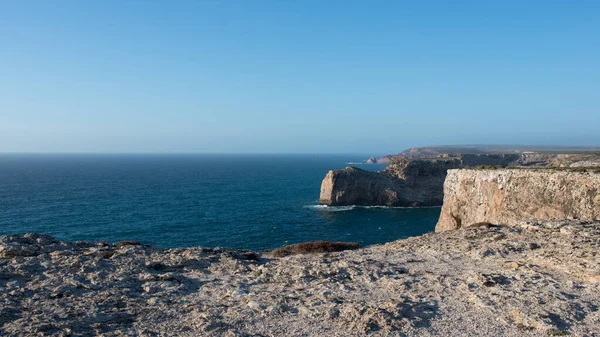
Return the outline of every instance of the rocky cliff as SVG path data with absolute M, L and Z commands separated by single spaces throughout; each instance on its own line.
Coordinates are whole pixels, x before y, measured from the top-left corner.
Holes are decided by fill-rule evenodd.
M 342 170 L 329 171 L 321 184 L 320 203 L 333 206 L 344 205 L 375 205 L 398 206 L 415 206 L 440 205 L 443 199 L 443 191 L 441 187 L 448 169 L 461 167 L 460 160 L 455 159 L 423 160 L 397 160 L 384 170 L 377 172 L 371 172 L 352 167 L 348 167 Z
M 441 215 L 435 231 L 441 231 L 472 226 L 483 222 L 512 225 L 520 221 L 531 218 L 546 219 L 556 218 L 575 219 L 579 218 L 600 219 L 600 169 L 575 169 L 571 170 L 545 169 L 524 169 L 498 169 L 486 170 L 472 169 L 450 170 L 444 184 L 444 200 Z
M 422 159 L 395 158 L 390 165 L 383 170 L 378 172 L 365 171 L 354 167 L 348 167 L 342 170 L 333 170 L 328 172 L 321 185 L 320 203 L 333 206 L 344 205 L 375 205 L 398 206 L 422 206 L 441 205 L 443 200 L 443 184 L 448 169 L 452 169 L 478 165 L 508 165 L 518 160 L 520 155 L 510 154 L 495 154 L 493 155 L 467 155 L 455 156 L 443 155 L 436 158 Z

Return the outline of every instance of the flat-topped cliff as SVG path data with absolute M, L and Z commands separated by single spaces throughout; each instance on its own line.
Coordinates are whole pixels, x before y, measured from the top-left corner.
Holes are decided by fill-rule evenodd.
M 440 218 L 435 231 L 441 231 L 466 227 L 483 222 L 512 225 L 523 220 L 533 218 L 546 219 L 557 218 L 574 219 L 579 218 L 600 219 L 600 169 L 584 169 L 560 170 L 547 168 L 543 169 L 472 169 L 450 170 L 444 184 L 444 201 Z
M 441 205 L 443 201 L 443 185 L 447 174 L 446 170 L 480 166 L 523 167 L 546 167 L 561 168 L 600 167 L 600 153 L 577 153 L 567 154 L 526 152 L 520 153 L 486 154 L 441 154 L 434 158 L 418 158 L 398 157 L 393 159 L 390 165 L 383 170 L 378 172 L 367 171 L 352 167 L 341 170 L 333 170 L 328 172 L 321 185 L 320 204 L 333 206 L 344 205 L 421 206 Z
M 584 157 L 591 159 L 597 163 L 600 163 L 600 148 L 596 147 L 564 147 L 542 146 L 532 146 L 473 145 L 469 146 L 443 146 L 423 147 L 409 148 L 398 154 L 389 154 L 377 159 L 372 158 L 365 163 L 389 164 L 394 158 L 407 158 L 414 159 L 431 158 L 446 154 L 455 156 L 467 154 L 532 154 L 532 158 L 537 157 L 543 161 L 552 161 L 555 156 L 569 157 L 569 160 L 574 160 L 578 161 Z
M 437 158 L 421 159 L 395 158 L 391 164 L 382 171 L 374 172 L 362 170 L 354 167 L 348 167 L 342 170 L 333 170 L 328 172 L 321 185 L 320 203 L 333 206 L 342 205 L 374 205 L 397 206 L 424 206 L 441 205 L 443 198 L 443 183 L 446 176 L 447 170 L 477 165 L 508 165 L 519 159 L 519 155 L 511 154 L 495 154 L 493 155 L 467 155 L 455 156 L 443 155 Z
M 443 183 L 446 171 L 451 168 L 461 167 L 461 161 L 453 157 L 452 159 L 422 160 L 408 160 L 404 159 L 396 160 L 384 170 L 377 172 L 371 172 L 348 166 L 346 169 L 329 171 L 321 184 L 320 203 L 333 206 L 342 205 L 375 205 L 398 206 L 417 206 L 440 205 L 443 199 L 443 191 L 440 187 Z
M 546 153 L 526 152 L 521 154 L 518 164 L 518 166 L 523 166 L 527 167 L 530 166 L 553 167 L 595 167 L 600 166 L 600 153 L 596 152 L 592 153 Z

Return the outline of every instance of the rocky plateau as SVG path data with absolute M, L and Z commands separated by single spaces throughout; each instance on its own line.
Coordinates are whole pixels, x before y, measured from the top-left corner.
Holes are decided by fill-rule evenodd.
M 277 259 L 266 253 L 200 248 L 160 249 L 132 242 L 112 244 L 101 242 L 61 242 L 49 236 L 36 234 L 0 236 L 0 334 L 10 336 L 395 336 L 600 336 L 600 223 L 580 220 L 532 221 L 506 226 L 484 225 L 430 234 L 356 250 L 334 253 L 293 255 Z

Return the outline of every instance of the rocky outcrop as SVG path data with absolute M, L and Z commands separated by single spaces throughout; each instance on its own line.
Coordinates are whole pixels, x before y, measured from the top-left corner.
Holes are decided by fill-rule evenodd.
M 448 169 L 452 169 L 478 165 L 508 165 L 519 159 L 519 155 L 511 154 L 499 154 L 497 155 L 467 155 L 455 156 L 443 155 L 436 158 L 422 159 L 395 158 L 391 164 L 383 170 L 378 172 L 365 171 L 354 167 L 348 167 L 342 170 L 333 170 L 328 172 L 321 185 L 320 203 L 333 206 L 344 205 L 374 205 L 397 206 L 424 206 L 441 205 L 443 200 L 443 184 Z
M 456 159 L 440 159 L 428 161 L 405 160 L 397 161 L 382 171 L 376 172 L 365 171 L 354 167 L 348 167 L 343 170 L 329 171 L 321 184 L 320 203 L 331 206 L 346 205 L 375 205 L 398 206 L 415 206 L 440 205 L 443 199 L 443 192 L 442 187 L 446 169 L 460 167 L 460 161 Z
M 86 242 L 62 242 L 48 236 L 35 234 L 0 236 L 0 335 L 5 336 L 395 336 L 595 336 L 598 331 L 598 304 L 600 300 L 600 264 L 598 246 L 600 224 L 586 221 L 521 222 L 515 226 L 483 226 L 431 234 L 355 250 L 336 253 L 297 255 L 280 258 L 264 257 L 259 253 L 203 248 L 160 249 L 129 241 L 118 244 Z
M 378 163 L 377 159 L 373 156 L 371 157 L 364 163 L 369 164 L 376 164 Z
M 533 218 L 543 219 L 560 218 L 575 219 L 579 218 L 600 219 L 600 173 L 598 169 L 584 169 L 562 170 L 546 168 L 548 169 L 497 169 L 487 170 L 472 169 L 450 170 L 444 185 L 444 201 L 440 218 L 435 231 L 441 231 L 471 226 L 484 222 L 512 225 L 523 220 Z

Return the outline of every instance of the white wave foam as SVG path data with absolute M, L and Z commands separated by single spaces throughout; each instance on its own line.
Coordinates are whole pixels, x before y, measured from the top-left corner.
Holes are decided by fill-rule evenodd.
M 372 206 L 356 205 L 334 206 L 322 205 L 306 205 L 305 208 L 312 208 L 317 209 L 323 211 L 335 212 L 344 211 L 349 211 L 357 208 L 364 209 L 406 209 L 427 208 L 441 208 L 441 206 L 425 206 L 417 207 L 395 206 L 388 206 L 374 205 Z
M 348 206 L 338 206 L 318 205 L 307 205 L 306 208 L 312 208 L 317 209 L 322 211 L 335 212 L 344 211 L 348 211 L 353 209 L 357 206 L 352 205 Z

